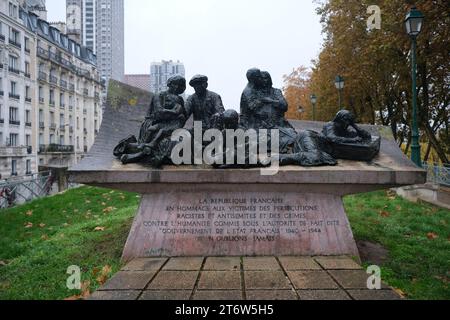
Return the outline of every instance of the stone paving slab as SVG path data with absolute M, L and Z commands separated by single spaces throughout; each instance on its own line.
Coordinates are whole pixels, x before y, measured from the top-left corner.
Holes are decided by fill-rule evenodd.
M 160 270 L 160 269 L 168 259 L 166 258 L 162 259 L 158 258 L 139 258 L 141 259 L 136 259 L 127 264 L 122 270 L 123 271 L 156 271 Z
M 368 275 L 351 257 L 226 257 L 160 258 L 136 259 L 130 262 L 101 288 L 90 296 L 90 300 L 252 300 L 396 300 L 401 298 L 395 291 L 383 284 L 381 290 L 367 290 Z
M 350 258 L 348 257 L 316 257 L 314 258 L 324 269 L 329 270 L 341 270 L 339 269 L 348 270 L 358 270 L 362 269 L 360 265 Z
M 154 276 L 157 272 L 155 271 L 148 272 L 144 271 L 122 272 L 122 271 L 117 274 L 104 285 L 100 290 L 143 290 Z
M 244 270 L 249 271 L 276 271 L 281 270 L 280 266 L 278 262 L 275 257 L 247 257 L 243 259 L 243 266 Z
M 288 275 L 294 285 L 295 289 L 338 289 L 339 287 L 337 283 L 333 280 L 327 272 L 323 271 L 287 271 Z
M 284 268 L 284 269 L 289 271 L 306 270 L 322 270 L 321 266 L 312 258 L 310 257 L 280 257 L 279 260 Z
M 240 271 L 241 265 L 241 259 L 238 257 L 212 257 L 207 259 L 203 269 L 209 271 Z
M 165 265 L 164 270 L 167 271 L 189 271 L 187 270 L 193 271 L 200 270 L 201 267 L 203 262 L 204 258 L 173 258 L 169 260 L 169 262 Z
M 241 276 L 240 272 L 232 271 L 203 271 L 201 275 L 200 280 L 198 286 L 198 290 L 230 290 L 234 289 L 241 290 Z
M 253 289 L 265 289 L 269 290 L 278 289 L 290 289 L 292 288 L 289 281 L 285 275 L 282 271 L 245 271 L 244 276 L 246 289 L 250 290 Z
M 198 271 L 161 271 L 149 286 L 148 289 L 153 290 L 191 290 L 194 288 L 196 281 L 198 277 Z

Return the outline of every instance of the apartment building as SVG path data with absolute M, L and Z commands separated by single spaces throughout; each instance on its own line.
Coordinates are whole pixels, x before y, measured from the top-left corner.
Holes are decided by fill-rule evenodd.
M 70 39 L 66 34 L 39 17 L 39 15 L 28 9 L 24 1 L 10 0 L 0 0 L 0 94 L 0 143 L 0 174 L 3 179 L 35 173 L 40 169 L 57 168 L 65 168 L 79 161 L 93 144 L 102 120 L 102 103 L 100 93 L 104 88 L 104 84 L 101 80 L 96 65 L 96 56 L 91 50 Z
M 35 74 L 36 58 L 35 43 L 36 39 L 34 34 L 24 26 L 20 17 L 20 1 L 0 0 L 0 180 L 24 176 L 37 172 L 36 157 L 36 138 L 35 134 L 36 124 L 33 120 L 35 116 L 36 102 L 34 98 L 35 86 Z
M 150 78 L 151 82 L 150 87 L 151 92 L 155 93 L 159 93 L 167 90 L 167 82 L 169 78 L 175 75 L 180 75 L 185 77 L 185 69 L 184 64 L 179 61 L 175 62 L 171 60 L 167 61 L 164 60 L 160 62 L 155 62 L 151 63 Z

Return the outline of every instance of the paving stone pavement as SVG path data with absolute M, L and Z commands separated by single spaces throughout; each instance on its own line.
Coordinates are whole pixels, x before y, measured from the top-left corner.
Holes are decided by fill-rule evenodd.
M 90 296 L 89 300 L 246 300 L 397 300 L 402 298 L 392 289 L 383 284 L 381 290 L 368 290 L 366 282 L 369 276 L 358 263 L 346 256 L 328 257 L 241 257 L 149 258 L 135 259 L 128 264 L 101 288 Z

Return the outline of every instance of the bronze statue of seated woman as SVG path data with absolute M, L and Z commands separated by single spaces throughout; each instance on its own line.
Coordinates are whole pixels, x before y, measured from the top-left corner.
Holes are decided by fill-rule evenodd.
M 362 129 L 356 124 L 356 120 L 353 114 L 346 110 L 340 110 L 337 114 L 333 121 L 326 124 L 323 129 L 322 135 L 332 149 L 331 153 L 335 159 L 343 159 L 359 161 L 371 161 L 379 153 L 381 145 L 381 137 L 374 137 L 368 132 Z
M 170 156 L 173 143 L 170 140 L 172 132 L 178 129 L 183 128 L 186 122 L 186 114 L 184 106 L 184 100 L 180 95 L 184 93 L 186 89 L 186 79 L 180 76 L 174 76 L 167 81 L 168 91 L 163 92 L 154 96 L 151 103 L 147 116 L 141 127 L 140 131 L 139 140 L 134 136 L 129 137 L 121 141 L 114 150 L 114 155 L 121 160 L 123 164 L 134 163 L 144 161 L 149 163 L 156 167 L 161 166 Z

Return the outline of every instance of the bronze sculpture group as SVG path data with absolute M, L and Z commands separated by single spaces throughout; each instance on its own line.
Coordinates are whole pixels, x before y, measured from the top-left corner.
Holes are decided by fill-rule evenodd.
M 286 120 L 285 115 L 288 109 L 288 104 L 281 90 L 274 88 L 270 74 L 257 69 L 250 69 L 247 73 L 248 84 L 241 97 L 240 114 L 233 110 L 226 110 L 219 95 L 208 90 L 208 77 L 201 75 L 194 76 L 189 84 L 196 91 L 185 102 L 181 96 L 186 91 L 186 80 L 180 76 L 175 76 L 169 79 L 167 84 L 168 90 L 159 94 L 154 95 L 145 120 L 141 127 L 139 137 L 131 136 L 121 141 L 114 150 L 114 154 L 123 164 L 143 162 L 156 167 L 171 163 L 171 152 L 175 144 L 171 139 L 172 134 L 175 130 L 184 128 L 188 119 L 193 116 L 194 121 L 202 122 L 202 130 L 215 129 L 224 130 L 229 129 L 258 130 L 279 130 L 279 165 L 320 166 L 337 164 L 337 159 L 344 159 L 364 161 L 371 161 L 380 151 L 380 138 L 374 137 L 368 132 L 356 125 L 354 116 L 348 111 L 342 110 L 338 113 L 333 121 L 325 125 L 321 133 L 309 130 L 298 131 Z

